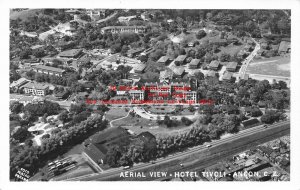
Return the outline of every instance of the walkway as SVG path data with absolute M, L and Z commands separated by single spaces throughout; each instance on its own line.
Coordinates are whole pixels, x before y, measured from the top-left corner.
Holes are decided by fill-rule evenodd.
M 146 119 L 153 120 L 157 120 L 158 115 L 162 121 L 163 119 L 164 121 L 164 117 L 165 115 L 152 114 L 148 112 L 145 111 L 144 108 L 142 108 L 134 107 L 133 110 L 135 113 Z M 189 119 L 193 119 L 197 117 L 198 115 L 196 111 L 194 115 L 186 115 L 174 116 L 170 116 L 171 119 L 177 120 L 181 120 L 182 117 L 185 117 Z
M 129 116 L 129 115 L 132 110 L 133 109 L 130 109 L 127 114 L 126 116 L 112 120 L 109 122 L 110 126 L 110 127 L 114 127 L 112 123 L 112 122 L 116 122 L 115 121 L 123 119 Z

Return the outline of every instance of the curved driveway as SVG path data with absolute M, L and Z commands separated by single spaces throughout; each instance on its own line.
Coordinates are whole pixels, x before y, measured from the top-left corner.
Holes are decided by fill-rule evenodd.
M 150 113 L 144 110 L 144 108 L 136 107 L 133 108 L 133 109 L 135 113 L 146 119 L 157 120 L 157 117 L 160 116 L 161 120 L 163 120 L 165 115 L 161 115 L 155 114 Z M 185 117 L 189 119 L 193 119 L 197 117 L 198 115 L 196 111 L 194 115 L 186 115 L 174 116 L 170 116 L 171 119 L 180 120 L 181 120 L 182 117 Z

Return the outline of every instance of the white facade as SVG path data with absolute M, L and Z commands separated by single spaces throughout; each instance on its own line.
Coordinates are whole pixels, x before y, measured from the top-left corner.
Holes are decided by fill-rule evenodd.
M 24 90 L 26 94 L 30 94 L 40 96 L 45 96 L 47 93 L 48 88 L 44 89 L 40 89 L 32 88 L 25 87 Z

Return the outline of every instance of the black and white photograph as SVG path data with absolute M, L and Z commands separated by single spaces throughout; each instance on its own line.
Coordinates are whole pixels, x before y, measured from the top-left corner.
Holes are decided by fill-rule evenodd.
M 7 112 L 2 114 L 4 119 L 9 117 L 6 136 L 9 146 L 6 154 L 9 162 L 6 170 L 9 182 L 20 185 L 35 182 L 98 182 L 120 181 L 125 182 L 164 182 L 170 183 L 203 182 L 254 182 L 288 183 L 292 180 L 291 168 L 297 160 L 292 158 L 291 127 L 291 91 L 298 87 L 296 79 L 291 77 L 292 54 L 297 54 L 291 44 L 295 34 L 292 30 L 293 16 L 292 8 L 258 8 L 218 8 L 204 8 L 200 6 L 168 8 L 107 7 L 99 5 L 73 8 L 71 2 L 68 7 L 54 8 L 50 6 L 31 8 L 7 7 L 9 32 L 3 33 L 8 41 L 9 63 L 3 62 L 8 68 L 1 77 L 9 77 L 9 98 Z

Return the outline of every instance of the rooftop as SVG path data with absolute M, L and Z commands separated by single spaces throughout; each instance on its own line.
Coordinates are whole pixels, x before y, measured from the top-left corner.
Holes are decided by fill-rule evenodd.
M 230 80 L 232 78 L 233 74 L 234 73 L 228 72 L 227 72 L 224 74 L 222 79 L 225 80 Z
M 46 70 L 56 72 L 62 73 L 65 71 L 62 69 L 53 67 L 42 65 L 38 65 L 34 67 L 37 69 L 39 69 Z
M 171 69 L 167 69 L 165 70 L 160 72 L 160 78 L 172 78 L 173 76 L 173 71 Z
M 208 70 L 207 76 L 213 77 L 216 76 L 216 72 L 211 70 L 209 72 Z
M 13 81 L 10 85 L 10 87 L 13 87 L 18 86 L 25 83 L 25 82 L 29 82 L 29 80 L 25 78 L 21 78 L 16 81 Z
M 291 42 L 283 41 L 281 41 L 278 51 L 280 52 L 285 51 L 283 52 L 287 52 L 289 48 L 290 50 L 291 46 Z
M 160 57 L 160 59 L 156 62 L 163 63 L 164 63 L 168 61 L 169 59 L 169 57 L 167 56 L 164 56 Z
M 175 67 L 173 70 L 174 74 L 177 75 L 182 75 L 184 73 L 185 69 L 182 67 Z
M 67 13 L 72 13 L 81 12 L 79 10 L 75 9 L 71 9 L 69 10 L 64 11 Z
M 144 64 L 140 64 L 136 65 L 136 66 L 134 70 L 137 71 L 143 71 L 146 67 L 146 65 Z
M 195 66 L 196 66 L 200 63 L 200 59 L 192 59 L 192 61 L 188 64 Z
M 96 134 L 91 137 L 85 141 L 85 144 L 89 144 L 87 148 L 85 148 L 85 152 L 94 160 L 97 162 L 99 159 L 103 159 L 108 150 L 108 148 L 117 145 L 122 149 L 122 147 L 126 146 L 130 143 L 131 139 L 131 135 L 127 132 L 127 130 L 121 127 L 117 127 L 115 128 L 110 128 L 102 132 Z
M 268 41 L 264 38 L 263 38 L 258 41 L 261 43 L 268 43 Z
M 44 90 L 50 87 L 48 86 L 50 85 L 39 83 L 34 82 L 30 82 L 26 84 L 22 87 L 26 88 L 37 89 Z
M 226 68 L 229 69 L 236 69 L 237 65 L 237 62 L 228 62 Z
M 214 60 L 210 62 L 209 67 L 218 67 L 220 63 L 218 60 Z
M 137 28 L 144 29 L 147 27 L 143 26 L 106 26 L 108 27 L 103 27 L 102 30 L 115 29 L 128 29 Z
M 91 60 L 90 56 L 89 58 L 87 54 L 84 55 L 77 60 L 77 63 L 82 64 L 86 64 L 90 62 Z
M 25 59 L 21 61 L 24 63 L 39 63 L 40 61 L 40 59 L 36 58 L 33 58 L 29 59 Z
M 174 60 L 177 61 L 184 61 L 185 60 L 187 56 L 185 55 L 180 55 Z
M 248 80 L 249 78 L 249 74 L 243 74 L 245 75 L 241 75 L 240 78 L 240 79 L 244 80 Z

